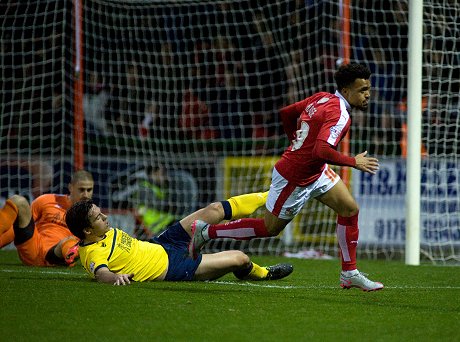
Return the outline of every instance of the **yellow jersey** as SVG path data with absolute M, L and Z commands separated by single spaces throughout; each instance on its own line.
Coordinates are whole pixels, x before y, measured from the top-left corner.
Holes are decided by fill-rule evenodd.
M 106 267 L 112 272 L 118 274 L 134 274 L 133 280 L 141 282 L 143 281 L 154 280 L 164 272 L 168 266 L 168 256 L 165 250 L 161 245 L 138 240 L 132 237 L 122 230 L 115 228 L 111 228 L 102 240 L 86 245 L 80 245 L 79 252 L 81 262 L 86 271 L 94 278 L 97 270 L 102 267 Z

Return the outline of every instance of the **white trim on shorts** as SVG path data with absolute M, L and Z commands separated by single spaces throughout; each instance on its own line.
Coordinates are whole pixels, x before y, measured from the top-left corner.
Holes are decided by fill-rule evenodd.
M 319 196 L 327 192 L 340 180 L 340 176 L 338 175 L 326 164 L 326 165 L 320 177 L 314 182 L 306 187 L 296 186 L 283 203 L 275 203 L 278 201 L 284 201 L 280 197 L 281 193 L 289 183 L 284 177 L 279 174 L 275 167 L 273 170 L 272 175 L 272 179 L 266 203 L 266 208 L 277 217 L 281 219 L 291 220 L 297 215 L 308 200 Z M 274 213 L 275 205 L 279 206 L 282 205 L 279 213 Z

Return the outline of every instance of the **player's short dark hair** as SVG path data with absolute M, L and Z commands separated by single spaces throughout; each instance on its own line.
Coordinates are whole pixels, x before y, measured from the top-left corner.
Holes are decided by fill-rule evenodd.
M 86 234 L 82 231 L 91 225 L 89 218 L 89 214 L 92 207 L 94 203 L 91 199 L 85 199 L 87 200 L 82 200 L 75 203 L 67 210 L 65 217 L 66 224 L 69 229 L 72 233 L 74 235 L 80 239 L 84 239 Z
M 362 64 L 354 63 L 346 64 L 341 65 L 335 73 L 334 77 L 336 82 L 337 88 L 339 91 L 353 83 L 357 79 L 369 79 L 371 75 L 371 72 L 368 67 Z
M 74 172 L 71 179 L 70 183 L 73 184 L 75 184 L 80 181 L 90 181 L 95 182 L 91 173 L 85 170 L 79 170 L 75 172 Z

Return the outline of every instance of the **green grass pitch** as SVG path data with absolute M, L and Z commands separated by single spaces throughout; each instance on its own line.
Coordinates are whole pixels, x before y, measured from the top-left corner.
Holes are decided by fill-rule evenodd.
M 338 286 L 339 264 L 337 260 L 305 260 L 255 256 L 253 260 L 263 265 L 281 262 L 291 262 L 294 266 L 294 273 L 286 279 L 270 282 L 238 282 L 231 274 L 215 282 L 181 282 L 135 283 L 130 286 L 118 287 L 92 282 L 79 265 L 74 268 L 35 268 L 22 266 L 15 251 L 0 251 L 0 341 L 220 341 L 456 341 L 460 340 L 460 268 L 423 265 L 418 267 L 407 266 L 400 262 L 360 261 L 359 266 L 371 279 L 382 281 L 386 287 L 379 292 L 366 293 L 357 289 L 343 290 Z

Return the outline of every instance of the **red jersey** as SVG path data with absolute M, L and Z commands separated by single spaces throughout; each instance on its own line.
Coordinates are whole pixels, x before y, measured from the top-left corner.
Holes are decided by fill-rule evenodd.
M 315 147 L 318 141 L 324 141 L 334 149 L 337 150 L 338 145 L 348 131 L 351 123 L 351 119 L 348 110 L 351 108 L 344 98 L 337 92 L 333 94 L 325 92 L 320 92 L 281 110 L 281 114 L 286 132 L 289 138 L 292 142 L 275 165 L 276 170 L 287 180 L 299 186 L 306 186 L 316 181 L 320 176 L 327 162 L 315 154 Z M 292 124 L 297 117 L 297 126 Z

